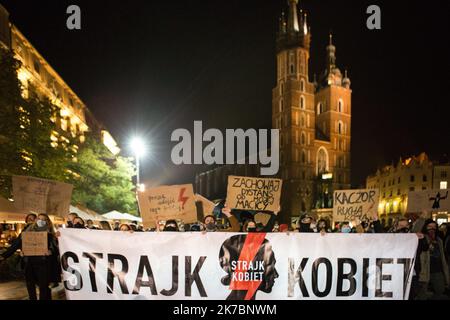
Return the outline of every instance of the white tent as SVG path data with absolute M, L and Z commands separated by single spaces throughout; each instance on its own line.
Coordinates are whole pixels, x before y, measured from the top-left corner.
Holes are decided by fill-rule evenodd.
M 110 212 L 102 215 L 104 216 L 102 217 L 113 220 L 118 220 L 135 221 L 142 222 L 142 219 L 139 217 L 134 216 L 126 213 L 122 213 L 115 210 Z
M 79 206 L 72 206 L 71 204 L 70 209 L 70 213 L 75 213 L 84 220 L 87 221 L 87 220 L 100 221 L 108 220 L 108 219 L 92 210 L 83 207 L 78 205 Z
M 15 207 L 13 203 L 6 199 L 2 197 L 0 197 L 0 222 L 7 222 L 11 223 L 13 222 L 20 223 L 24 223 L 25 219 L 27 213 L 19 210 Z

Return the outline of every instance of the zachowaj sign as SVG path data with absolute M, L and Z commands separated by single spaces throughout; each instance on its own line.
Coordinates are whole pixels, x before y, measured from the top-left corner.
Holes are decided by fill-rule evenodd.
M 157 221 L 164 221 L 170 219 L 178 219 L 183 220 L 184 223 L 191 223 L 197 221 L 197 213 L 195 203 L 195 199 L 193 191 L 193 187 L 190 183 L 185 185 L 163 186 L 149 189 L 144 192 L 138 193 L 139 206 L 143 220 L 144 228 L 154 227 Z
M 333 217 L 334 221 L 352 221 L 358 218 L 362 221 L 372 218 L 376 218 L 378 214 L 379 190 L 371 189 L 357 189 L 353 190 L 338 190 L 334 192 L 333 211 Z
M 273 178 L 256 178 L 252 177 L 228 176 L 227 201 L 227 206 L 233 209 L 279 212 L 282 184 L 282 180 Z

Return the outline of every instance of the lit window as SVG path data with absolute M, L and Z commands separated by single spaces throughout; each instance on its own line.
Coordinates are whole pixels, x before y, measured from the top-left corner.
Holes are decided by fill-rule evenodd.
M 445 171 L 441 171 L 441 178 L 447 178 L 447 172 Z
M 342 113 L 343 111 L 343 107 L 344 105 L 342 99 L 339 99 L 338 106 L 338 112 Z
M 441 181 L 440 184 L 440 189 L 447 189 L 447 181 Z

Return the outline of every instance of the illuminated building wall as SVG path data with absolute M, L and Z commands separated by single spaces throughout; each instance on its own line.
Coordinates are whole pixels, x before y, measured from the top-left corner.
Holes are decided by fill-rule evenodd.
M 59 107 L 62 119 L 60 124 L 61 129 L 75 136 L 79 135 L 80 139 L 79 144 L 85 142 L 85 133 L 90 130 L 97 131 L 106 147 L 115 155 L 121 152 L 110 133 L 105 130 L 103 125 L 96 128 L 89 127 L 86 117 L 86 113 L 93 117 L 83 102 L 77 95 L 49 64 L 44 58 L 19 30 L 16 26 L 9 22 L 9 15 L 5 8 L 0 5 L 0 45 L 6 46 L 14 51 L 17 59 L 21 61 L 22 65 L 18 73 L 18 78 L 21 82 L 24 88 L 23 93 L 24 97 L 28 97 L 30 89 L 39 96 L 46 97 L 55 105 Z M 65 137 L 58 137 L 56 132 L 51 138 L 52 145 L 56 146 Z

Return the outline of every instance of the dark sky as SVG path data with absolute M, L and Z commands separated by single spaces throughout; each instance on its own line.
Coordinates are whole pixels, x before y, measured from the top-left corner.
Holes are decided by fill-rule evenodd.
M 151 143 L 151 156 L 143 161 L 143 177 L 163 183 L 191 183 L 194 172 L 205 168 L 190 166 L 176 168 L 170 164 L 170 133 L 177 128 L 193 129 L 193 120 L 202 120 L 206 128 L 269 128 L 271 124 L 271 91 L 275 84 L 275 35 L 281 10 L 286 4 L 286 0 L 186 0 L 182 1 L 42 0 L 0 0 L 10 12 L 12 20 L 113 134 L 126 152 L 126 143 L 135 132 L 147 136 Z M 448 0 L 436 1 L 368 1 L 304 0 L 301 5 L 308 12 L 312 33 L 310 76 L 323 70 L 328 34 L 332 29 L 337 50 L 337 63 L 341 70 L 348 68 L 353 90 L 352 181 L 355 186 L 364 183 L 365 177 L 379 166 L 404 156 L 425 151 L 436 157 L 450 150 L 449 88 L 450 54 L 448 43 L 450 29 Z M 82 9 L 82 31 L 69 31 L 66 27 L 66 7 L 77 3 Z M 378 4 L 382 10 L 382 31 L 371 31 L 366 28 L 366 8 L 371 4 Z

